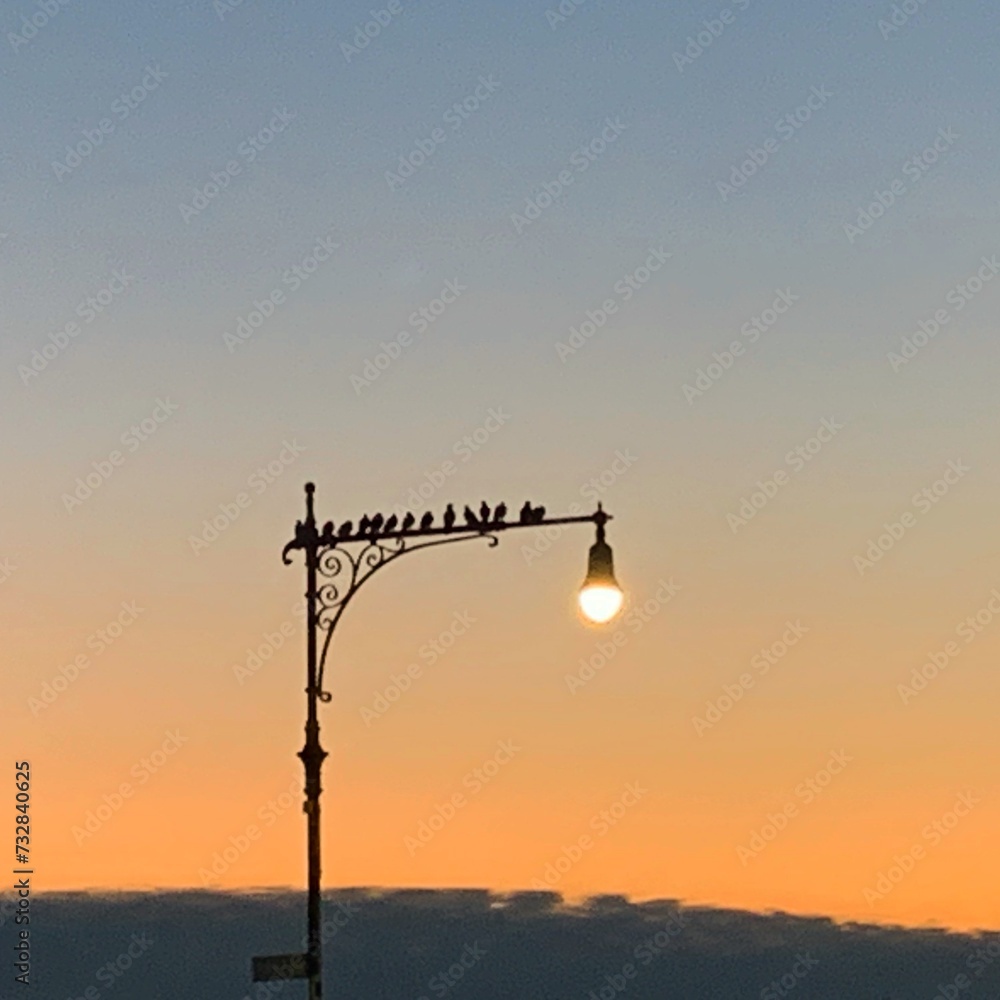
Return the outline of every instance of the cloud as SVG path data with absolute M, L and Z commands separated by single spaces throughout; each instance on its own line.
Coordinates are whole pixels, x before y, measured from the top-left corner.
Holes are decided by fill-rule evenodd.
M 813 1000 L 929 1000 L 964 975 L 970 983 L 959 990 L 967 998 L 993 996 L 1000 985 L 1000 934 L 969 935 L 939 930 L 836 923 L 828 918 L 686 906 L 670 899 L 637 903 L 620 896 L 599 896 L 571 906 L 554 892 L 495 893 L 487 890 L 396 890 L 352 889 L 325 894 L 327 997 L 372 1000 L 450 996 L 481 1000 L 627 996 L 627 1000 L 746 1000 L 789 995 Z M 124 996 L 144 1000 L 254 997 L 249 958 L 302 950 L 303 895 L 286 889 L 240 892 L 188 891 L 41 894 L 32 901 L 32 970 L 36 996 L 48 998 Z M 301 985 L 281 992 L 298 997 Z M 8 916 L 5 935 L 14 929 Z

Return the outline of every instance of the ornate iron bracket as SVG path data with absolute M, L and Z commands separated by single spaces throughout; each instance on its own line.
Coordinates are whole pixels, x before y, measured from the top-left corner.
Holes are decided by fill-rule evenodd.
M 481 532 L 473 534 L 462 534 L 408 546 L 406 537 L 382 538 L 368 541 L 353 551 L 339 545 L 328 546 L 320 550 L 317 561 L 318 574 L 324 579 L 317 588 L 317 604 L 316 625 L 326 633 L 318 663 L 319 699 L 324 702 L 330 701 L 331 695 L 323 689 L 323 676 L 325 663 L 335 628 L 343 612 L 359 588 L 379 570 L 403 555 L 431 547 L 481 538 L 487 540 L 490 547 L 495 547 L 500 541 L 495 535 Z
M 384 524 L 380 515 L 371 520 L 364 518 L 355 529 L 351 522 L 344 525 L 339 535 L 334 535 L 332 522 L 328 522 L 320 533 L 313 511 L 314 486 L 306 485 L 307 520 L 296 522 L 294 536 L 281 552 L 284 565 L 292 564 L 291 551 L 305 550 L 307 566 L 315 570 L 316 580 L 312 605 L 314 613 L 307 624 L 307 628 L 324 630 L 326 634 L 317 662 L 316 694 L 321 701 L 329 702 L 332 696 L 322 688 L 324 667 L 334 631 L 344 610 L 362 584 L 381 568 L 405 554 L 423 549 L 457 542 L 485 539 L 492 548 L 500 542 L 497 533 L 510 529 L 592 522 L 601 530 L 610 517 L 600 506 L 590 515 L 545 519 L 545 508 L 533 508 L 526 502 L 517 522 L 504 520 L 505 504 L 492 511 L 484 504 L 479 518 L 467 507 L 465 514 L 466 524 L 458 526 L 450 504 L 441 526 L 434 526 L 432 516 L 426 513 L 418 525 L 411 515 L 396 529 L 396 517 Z

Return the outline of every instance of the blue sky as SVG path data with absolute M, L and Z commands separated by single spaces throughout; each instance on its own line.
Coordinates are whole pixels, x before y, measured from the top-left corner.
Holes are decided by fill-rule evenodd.
M 612 283 L 657 244 L 676 254 L 670 277 L 651 290 L 679 308 L 740 308 L 768 285 L 836 287 L 842 309 L 854 300 L 867 308 L 834 343 L 815 337 L 803 360 L 814 363 L 868 350 L 863 324 L 880 315 L 879 293 L 888 287 L 918 299 L 927 276 L 958 276 L 987 240 L 995 140 L 990 97 L 992 39 L 990 18 L 928 2 L 887 41 L 877 27 L 892 5 L 751 3 L 701 56 L 679 73 L 674 57 L 722 5 L 581 4 L 567 20 L 551 28 L 544 3 L 512 3 L 498 10 L 430 3 L 406 4 L 365 50 L 346 58 L 340 48 L 368 18 L 369 4 L 290 8 L 249 0 L 220 18 L 209 3 L 120 11 L 107 4 L 67 5 L 30 43 L 5 56 L 9 138 L 4 160 L 10 317 L 26 342 L 68 313 L 113 261 L 128 262 L 158 319 L 130 341 L 185 343 L 212 356 L 216 329 L 330 230 L 342 234 L 345 251 L 295 302 L 300 315 L 312 307 L 330 317 L 282 343 L 287 357 L 299 342 L 352 365 L 365 358 L 366 334 L 349 310 L 420 302 L 449 277 L 467 277 L 483 295 L 523 296 L 561 325 L 593 288 Z M 846 244 L 842 226 L 945 127 L 961 135 L 945 161 L 857 247 Z M 521 240 L 511 238 L 510 215 L 566 165 L 573 151 L 599 134 L 608 115 L 628 125 L 621 138 Z M 178 210 L 277 110 L 289 109 L 297 118 L 202 215 L 185 225 Z M 472 93 L 481 74 L 492 74 L 501 86 L 398 191 L 389 191 L 383 174 L 437 126 L 450 105 Z M 167 78 L 72 174 L 57 182 L 51 164 L 143 77 L 146 65 L 161 66 Z M 834 95 L 739 193 L 723 202 L 716 187 L 817 86 Z M 448 370 L 546 337 L 521 322 L 501 334 L 478 322 L 449 339 Z M 682 313 L 666 334 L 664 364 L 706 341 L 701 325 Z M 630 345 L 641 355 L 664 341 L 651 329 Z M 17 29 L 21 6 L 8 12 L 9 29 Z M 378 317 L 371 327 L 391 330 L 394 321 Z

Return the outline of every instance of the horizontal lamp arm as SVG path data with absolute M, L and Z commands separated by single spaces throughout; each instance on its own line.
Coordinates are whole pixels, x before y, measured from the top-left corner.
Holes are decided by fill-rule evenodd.
M 312 525 L 299 522 L 296 527 L 296 536 L 283 550 L 283 561 L 287 564 L 290 560 L 286 557 L 290 551 L 306 547 L 310 541 L 322 548 L 334 548 L 342 544 L 362 542 L 368 543 L 390 540 L 429 538 L 451 535 L 491 535 L 511 529 L 520 529 L 583 523 L 594 523 L 601 527 L 613 517 L 600 509 L 588 515 L 557 517 L 548 517 L 535 521 L 490 521 L 473 525 L 457 523 L 450 527 L 441 526 L 425 528 L 415 527 L 405 531 L 401 530 L 360 533 L 356 532 L 344 537 L 327 538 L 316 534 L 315 521 Z

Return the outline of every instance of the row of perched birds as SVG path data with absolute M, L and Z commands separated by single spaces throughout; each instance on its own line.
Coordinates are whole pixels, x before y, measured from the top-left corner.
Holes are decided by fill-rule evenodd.
M 343 522 L 336 530 L 333 522 L 329 521 L 324 524 L 321 537 L 327 541 L 357 537 L 371 537 L 407 533 L 415 530 L 426 531 L 434 527 L 434 515 L 430 512 L 423 514 L 418 523 L 414 513 L 408 511 L 401 521 L 395 513 L 386 518 L 379 513 L 371 517 L 364 515 L 355 527 L 352 521 Z M 506 524 L 507 505 L 501 502 L 494 510 L 483 500 L 477 513 L 468 506 L 464 508 L 463 515 L 464 525 L 459 526 L 458 530 L 473 529 L 484 529 Z M 544 506 L 534 507 L 527 500 L 519 511 L 519 523 L 523 525 L 537 524 L 543 522 L 546 511 Z M 442 517 L 442 524 L 445 531 L 455 530 L 457 518 L 453 505 L 449 502 Z

